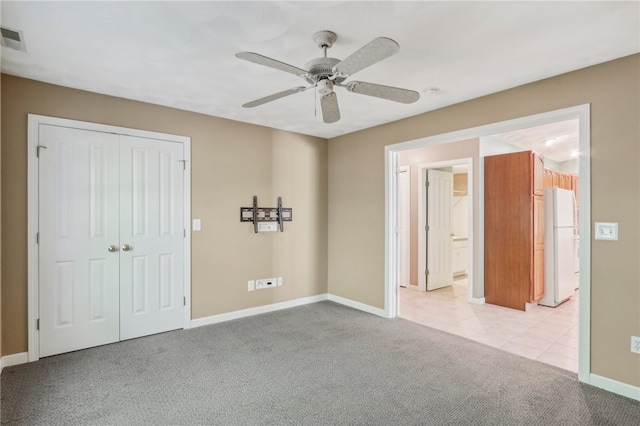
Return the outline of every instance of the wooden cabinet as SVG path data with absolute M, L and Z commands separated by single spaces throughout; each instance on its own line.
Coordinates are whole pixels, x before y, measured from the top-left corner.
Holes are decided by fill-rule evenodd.
M 454 239 L 452 245 L 452 253 L 453 275 L 458 276 L 463 275 L 467 273 L 468 255 L 468 239 Z
M 468 191 L 468 177 L 467 173 L 455 173 L 453 176 L 453 196 L 463 196 L 467 195 Z
M 566 173 L 558 173 L 559 178 L 558 181 L 558 187 L 564 189 L 571 190 L 572 188 L 571 179 L 571 175 Z
M 559 171 L 547 168 L 544 168 L 544 188 L 551 187 L 556 187 L 564 189 L 573 190 L 574 188 L 574 183 L 578 176 L 572 174 Z
M 544 294 L 544 187 L 545 175 L 542 159 L 530 151 L 484 157 L 485 209 L 484 239 L 485 251 L 485 273 L 484 282 L 486 302 L 516 309 L 525 310 L 525 304 L 539 300 Z
M 544 186 L 545 188 L 554 186 L 554 175 L 555 171 L 547 168 L 544 168 Z
M 556 187 L 573 191 L 575 195 L 576 205 L 577 207 L 578 203 L 579 197 L 578 189 L 579 177 L 576 175 L 562 172 L 548 168 L 544 168 L 544 176 L 543 180 L 544 184 L 544 188 L 551 187 Z
M 532 154 L 531 158 L 532 164 L 530 173 L 532 173 L 532 191 L 534 195 L 544 195 L 544 166 L 543 159 L 536 155 Z

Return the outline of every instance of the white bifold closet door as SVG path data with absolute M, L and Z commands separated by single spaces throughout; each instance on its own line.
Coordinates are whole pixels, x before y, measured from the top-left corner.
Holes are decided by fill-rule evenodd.
M 179 328 L 183 326 L 183 172 L 183 146 L 179 143 L 40 124 L 39 129 L 39 317 L 40 328 L 39 337 L 40 357 L 71 351 Z

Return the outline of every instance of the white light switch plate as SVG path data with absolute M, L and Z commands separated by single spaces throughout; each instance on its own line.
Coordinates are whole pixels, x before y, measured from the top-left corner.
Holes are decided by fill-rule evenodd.
M 595 240 L 618 240 L 618 223 L 600 223 L 596 222 L 595 225 Z
M 193 219 L 193 226 L 192 224 L 193 231 L 201 231 L 201 220 L 199 219 Z

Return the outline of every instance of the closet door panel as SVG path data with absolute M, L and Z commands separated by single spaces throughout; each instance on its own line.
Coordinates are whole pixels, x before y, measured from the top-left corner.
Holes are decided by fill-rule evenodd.
M 183 220 L 183 149 L 181 144 L 129 136 L 121 136 L 121 162 L 122 169 L 120 185 L 121 219 L 120 233 L 121 249 L 121 314 L 120 319 L 121 340 L 182 328 L 183 324 L 183 243 L 184 239 Z
M 41 124 L 39 130 L 40 155 L 39 161 L 39 316 L 40 320 L 39 343 L 41 357 L 114 342 L 119 339 L 119 277 L 118 266 L 119 210 L 118 185 L 119 179 L 118 136 L 105 133 Z

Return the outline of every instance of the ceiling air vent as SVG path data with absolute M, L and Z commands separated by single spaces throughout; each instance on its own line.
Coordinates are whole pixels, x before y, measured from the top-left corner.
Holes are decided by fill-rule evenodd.
M 26 52 L 26 45 L 25 45 L 23 32 L 10 29 L 4 27 L 0 27 L 0 35 L 1 33 L 0 43 L 3 47 L 7 47 L 11 49 L 19 51 Z

